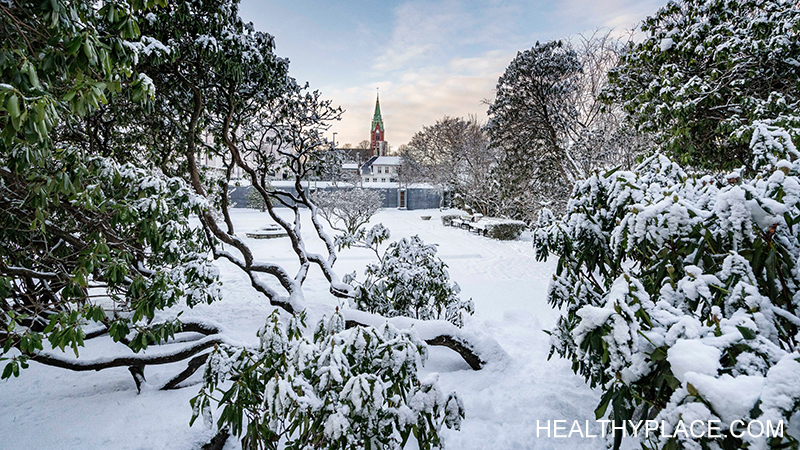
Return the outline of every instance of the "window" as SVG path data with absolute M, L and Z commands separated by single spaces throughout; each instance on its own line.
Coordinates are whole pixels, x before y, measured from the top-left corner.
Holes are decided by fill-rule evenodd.
M 386 180 L 385 178 L 381 178 L 381 182 L 384 182 L 385 184 Z
M 380 173 L 378 174 L 382 173 L 382 168 L 380 167 L 377 168 L 377 173 Z

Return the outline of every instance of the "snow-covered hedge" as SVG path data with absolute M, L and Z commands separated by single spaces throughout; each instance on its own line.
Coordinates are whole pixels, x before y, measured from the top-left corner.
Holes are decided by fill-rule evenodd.
M 503 220 L 499 221 L 487 220 L 486 228 L 486 232 L 489 237 L 500 240 L 516 240 L 527 227 L 526 223 L 522 221 L 512 220 Z
M 260 333 L 259 349 L 217 348 L 207 363 L 204 389 L 192 402 L 195 420 L 200 415 L 209 427 L 212 422 L 211 400 L 218 399 L 222 411 L 217 422 L 220 428 L 229 427 L 232 434 L 242 438 L 242 448 L 355 449 L 399 449 L 404 447 L 413 435 L 422 450 L 443 448 L 439 433 L 442 427 L 459 429 L 464 413 L 463 403 L 455 393 L 445 395 L 438 386 L 435 374 L 421 381 L 417 376 L 427 356 L 427 347 L 413 329 L 400 330 L 387 323 L 378 328 L 361 327 L 345 330 L 345 319 L 337 312 L 328 320 L 319 322 L 311 339 L 303 335 L 304 316 L 293 317 L 287 325 L 280 324 L 278 313 L 273 313 Z
M 452 226 L 452 221 L 455 219 L 460 219 L 462 216 L 462 214 L 443 214 L 441 217 L 442 224 L 445 226 Z
M 563 220 L 537 232 L 533 241 L 541 259 L 552 253 L 561 256 L 548 293 L 550 303 L 564 312 L 551 336 L 552 352 L 573 361 L 573 369 L 605 392 L 596 413 L 616 421 L 653 419 L 666 424 L 666 434 L 652 433 L 641 444 L 647 449 L 770 448 L 797 448 L 797 437 L 770 438 L 753 436 L 742 429 L 752 420 L 784 422 L 784 431 L 795 429 L 800 406 L 800 354 L 798 348 L 800 284 L 800 153 L 796 148 L 797 132 L 757 123 L 749 143 L 756 160 L 751 168 L 739 170 L 720 180 L 707 176 L 692 176 L 663 155 L 652 156 L 633 171 L 597 173 L 577 185 Z M 722 438 L 713 438 L 707 429 L 694 428 L 699 437 L 675 431 L 695 420 L 720 420 Z

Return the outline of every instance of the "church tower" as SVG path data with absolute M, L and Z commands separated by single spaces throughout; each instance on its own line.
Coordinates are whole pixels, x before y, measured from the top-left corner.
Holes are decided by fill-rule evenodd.
M 370 135 L 370 147 L 372 156 L 385 156 L 386 146 L 384 135 L 385 130 L 381 114 L 379 101 L 379 97 L 377 95 L 375 109 L 372 121 Z

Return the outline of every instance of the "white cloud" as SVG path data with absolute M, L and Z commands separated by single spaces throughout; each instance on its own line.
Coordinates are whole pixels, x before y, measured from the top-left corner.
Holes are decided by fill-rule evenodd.
M 607 27 L 617 29 L 631 29 L 635 27 L 647 16 L 655 13 L 666 2 L 662 0 L 563 0 L 556 12 L 556 16 L 587 28 Z
M 514 53 L 491 51 L 479 57 L 465 58 L 453 58 L 439 65 L 410 69 L 396 75 L 393 79 L 364 86 L 345 89 L 323 88 L 323 92 L 347 110 L 342 121 L 335 124 L 331 131 L 337 131 L 337 142 L 355 144 L 367 138 L 374 109 L 376 87 L 380 87 L 381 110 L 386 128 L 386 139 L 395 148 L 408 142 L 413 134 L 426 125 L 431 125 L 446 115 L 464 117 L 473 114 L 485 120 L 487 107 L 483 101 L 492 97 L 497 80 L 513 57 Z
M 492 97 L 497 80 L 518 51 L 530 47 L 537 39 L 544 40 L 566 38 L 571 34 L 604 26 L 621 29 L 631 28 L 648 14 L 654 13 L 663 0 L 564 0 L 558 4 L 545 2 L 539 4 L 499 1 L 469 5 L 470 0 L 444 0 L 436 3 L 406 2 L 395 9 L 391 37 L 375 59 L 361 72 L 361 79 L 374 80 L 362 86 L 344 88 L 340 85 L 322 87 L 322 92 L 346 109 L 343 120 L 335 124 L 331 131 L 337 131 L 337 142 L 355 144 L 368 138 L 375 99 L 375 88 L 380 86 L 381 104 L 387 139 L 394 149 L 407 142 L 413 134 L 446 115 L 461 117 L 473 114 L 485 121 L 487 106 L 484 102 Z

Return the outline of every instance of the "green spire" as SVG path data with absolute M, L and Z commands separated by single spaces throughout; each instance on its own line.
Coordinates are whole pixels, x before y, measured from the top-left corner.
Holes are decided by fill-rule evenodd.
M 376 95 L 376 104 L 371 127 L 371 130 L 374 130 L 377 124 L 380 128 L 381 131 L 385 131 L 380 110 L 379 95 Z

